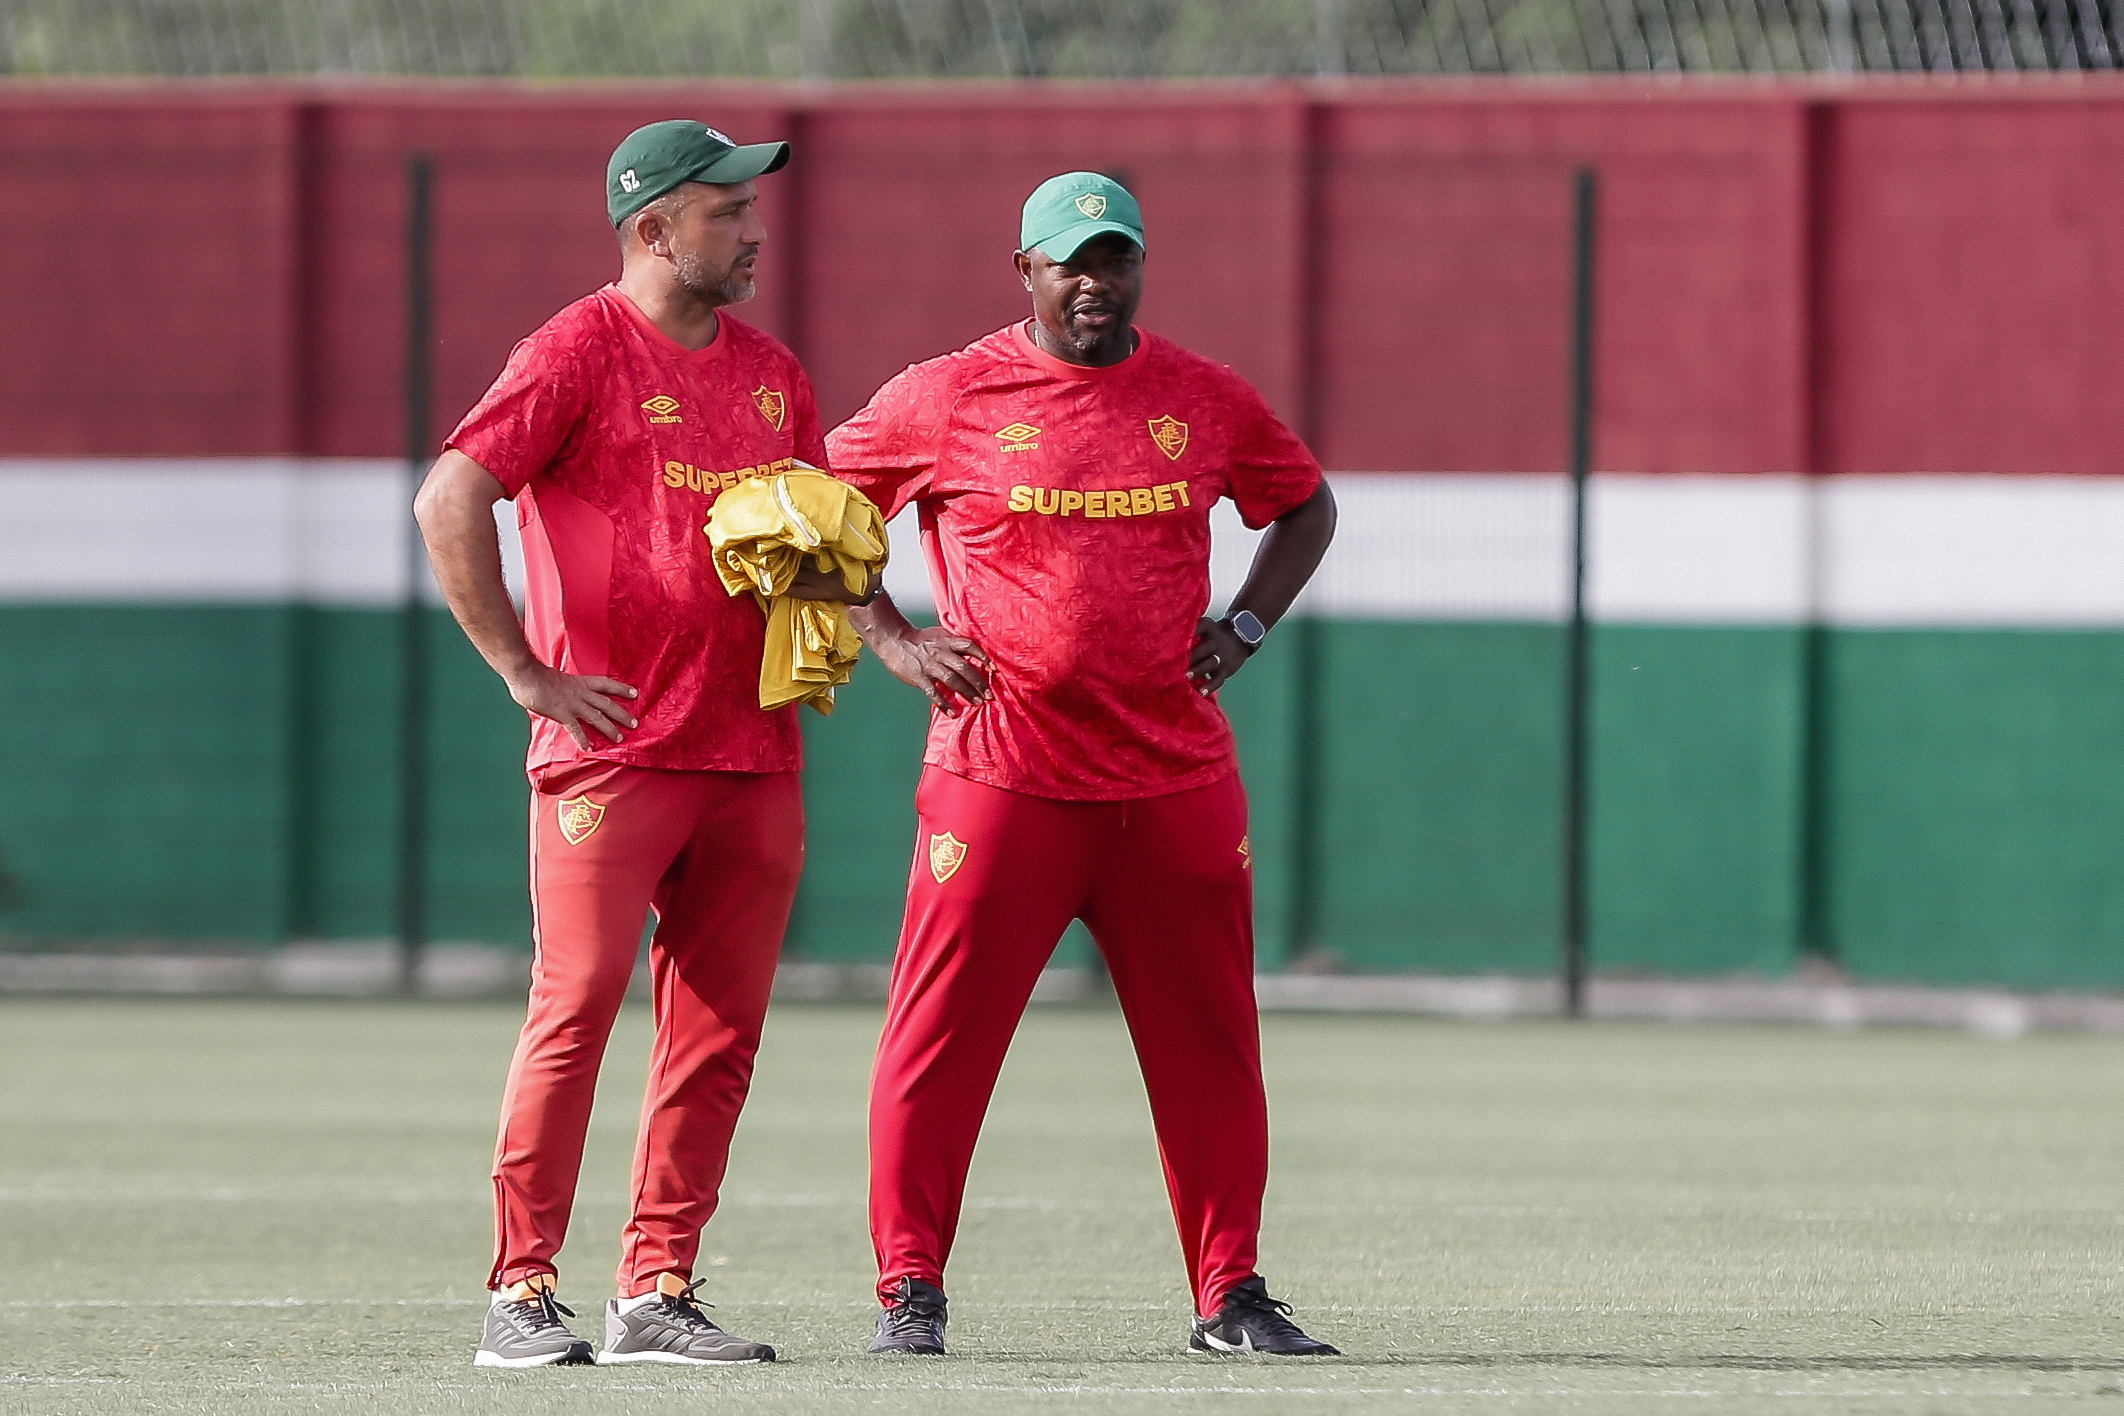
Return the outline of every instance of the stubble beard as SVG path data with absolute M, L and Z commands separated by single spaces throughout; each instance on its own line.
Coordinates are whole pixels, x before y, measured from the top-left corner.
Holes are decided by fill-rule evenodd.
M 1082 356 L 1092 357 L 1118 347 L 1126 348 L 1132 336 L 1132 322 L 1121 322 L 1101 333 L 1085 329 L 1074 315 L 1067 315 L 1063 321 L 1064 339 L 1070 348 Z
M 752 299 L 756 292 L 756 279 L 750 271 L 739 269 L 738 261 L 746 258 L 742 255 L 729 266 L 719 269 L 710 266 L 699 257 L 690 253 L 676 258 L 674 267 L 680 283 L 689 293 L 706 304 L 717 307 L 741 303 Z

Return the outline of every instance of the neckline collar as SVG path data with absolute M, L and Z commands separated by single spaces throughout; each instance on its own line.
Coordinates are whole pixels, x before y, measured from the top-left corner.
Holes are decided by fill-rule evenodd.
M 1031 336 L 1032 320 L 1029 318 L 1012 326 L 1012 337 L 1020 352 L 1044 371 L 1060 378 L 1095 380 L 1119 375 L 1137 368 L 1144 359 L 1151 335 L 1139 326 L 1135 328 L 1136 346 L 1126 358 L 1116 364 L 1104 366 L 1089 366 L 1074 364 L 1058 358 L 1040 348 Z
M 719 357 L 730 343 L 730 318 L 718 309 L 716 335 L 709 344 L 699 349 L 690 349 L 674 339 L 657 325 L 620 287 L 616 281 L 604 286 L 604 291 L 634 325 L 666 355 L 686 360 L 705 361 Z

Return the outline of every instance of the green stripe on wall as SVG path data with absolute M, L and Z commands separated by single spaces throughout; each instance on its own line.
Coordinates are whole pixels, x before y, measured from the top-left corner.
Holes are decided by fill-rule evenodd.
M 0 814 L 0 860 L 16 883 L 10 900 L 0 901 L 0 933 L 28 938 L 151 938 L 260 943 L 299 937 L 380 937 L 393 929 L 398 796 L 397 619 L 391 612 L 280 606 L 15 606 L 0 607 L 0 695 L 46 709 L 17 715 L 0 752 L 11 808 Z M 525 897 L 523 717 L 444 612 L 430 611 L 432 804 L 430 933 L 435 937 L 528 943 L 529 913 Z
M 12 705 L 0 763 L 8 804 L 0 813 L 0 858 L 15 883 L 0 928 L 27 935 L 276 938 L 284 933 L 290 912 L 290 689 L 295 611 L 289 608 L 36 607 L 0 607 L 0 696 Z
M 304 896 L 306 906 L 289 931 L 297 937 L 379 937 L 395 932 L 398 810 L 399 620 L 392 612 L 310 608 L 307 644 L 316 672 L 307 704 L 305 772 L 312 786 Z M 430 669 L 429 936 L 529 944 L 526 835 L 528 788 L 522 768 L 528 730 L 521 712 L 445 611 L 429 610 L 425 619 Z
M 1560 747 L 1562 736 L 1562 633 L 1552 625 L 1330 621 L 1321 625 L 1323 689 L 1319 865 L 1321 913 L 1314 945 L 1337 965 L 1364 970 L 1535 972 L 1552 968 L 1557 954 Z
M 914 794 L 921 767 L 928 714 L 925 696 L 889 676 L 875 661 L 866 659 L 837 697 L 836 710 L 830 719 L 804 709 L 807 858 L 803 882 L 789 933 L 789 953 L 811 959 L 835 962 L 884 962 L 891 958 L 897 939 L 915 836 Z
M 1319 942 L 1339 964 L 1362 969 L 1551 972 L 1559 954 L 1564 654 L 1563 632 L 1551 624 L 1340 622 L 1327 625 L 1330 725 L 1322 819 L 1325 916 Z M 1596 626 L 1593 677 L 1589 951 L 1596 968 L 1689 973 L 1784 970 L 1792 964 L 1797 924 L 1800 631 L 1787 629 Z
M 297 937 L 383 937 L 393 921 L 398 694 L 395 615 L 385 611 L 264 606 L 0 606 L 0 692 L 19 707 L 0 746 L 0 865 L 16 884 L 0 904 L 0 932 L 19 942 L 138 938 L 265 942 Z M 1833 949 L 1861 977 L 2030 986 L 2124 986 L 2124 633 L 1841 629 L 1826 635 L 1827 912 Z M 1546 973 L 1556 960 L 1562 634 L 1552 625 L 1332 621 L 1320 626 L 1321 741 L 1297 750 L 1298 637 L 1280 634 L 1226 692 L 1250 783 L 1263 963 L 1274 967 L 1294 944 L 1293 823 L 1306 757 L 1317 766 L 1319 892 L 1313 946 L 1350 969 Z M 1802 632 L 1795 629 L 1610 625 L 1595 630 L 1592 952 L 1595 967 L 1695 974 L 1788 969 L 1798 940 Z M 848 961 L 890 958 L 910 855 L 924 704 L 867 661 L 832 720 L 808 715 L 811 864 L 790 942 L 800 956 Z M 521 716 L 445 615 L 433 611 L 433 937 L 526 942 Z
M 2124 987 L 2124 634 L 2112 632 L 1842 631 L 1829 637 L 1826 689 L 1835 708 L 1830 744 L 1829 911 L 1837 953 L 1848 967 L 1864 977 L 2035 987 Z
M 1597 968 L 1683 973 L 1782 972 L 1793 964 L 1800 922 L 1804 630 L 1784 628 L 1601 625 L 1592 634 L 1596 690 L 1592 719 L 1589 953 Z

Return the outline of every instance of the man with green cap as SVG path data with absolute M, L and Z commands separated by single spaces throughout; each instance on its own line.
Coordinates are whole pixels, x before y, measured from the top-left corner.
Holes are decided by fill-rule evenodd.
M 1145 232 L 1135 197 L 1103 175 L 1076 171 L 1044 182 L 1025 204 L 1016 264 L 1033 316 L 896 377 L 828 440 L 833 468 L 892 514 L 916 504 L 942 626 L 917 630 L 885 599 L 854 615 L 885 667 L 932 699 L 914 866 L 871 1095 L 871 1219 L 883 1307 L 873 1352 L 944 1352 L 944 1274 L 979 1126 L 1012 1035 L 1039 974 L 1071 919 L 1083 919 L 1100 947 L 1142 1065 L 1195 1306 L 1188 1350 L 1324 1357 L 1336 1350 L 1300 1331 L 1254 1269 L 1269 1146 L 1254 997 L 1250 841 L 1232 734 L 1215 694 L 1252 654 L 1313 573 L 1334 532 L 1334 503 L 1314 458 L 1237 373 L 1133 325 L 1143 283 Z M 1209 509 L 1225 496 L 1265 538 L 1227 616 L 1209 620 Z
M 646 125 L 620 143 L 607 168 L 607 203 L 623 254 L 620 279 L 563 310 L 516 347 L 497 381 L 451 436 L 415 503 L 437 579 L 462 628 L 530 716 L 531 862 L 535 950 L 528 1015 L 509 1073 L 494 1167 L 496 1248 L 478 1365 L 515 1368 L 592 1360 L 592 1349 L 561 1322 L 554 1263 L 567 1229 L 602 1052 L 633 971 L 646 915 L 657 919 L 650 945 L 656 1032 L 614 1300 L 597 1362 L 741 1363 L 773 1360 L 773 1348 L 723 1333 L 697 1302 L 691 1272 L 747 1087 L 804 849 L 796 706 L 763 711 L 756 696 L 767 620 L 751 596 L 729 597 L 711 566 L 703 525 L 720 490 L 826 457 L 810 384 L 788 349 L 723 312 L 751 295 L 763 240 L 754 180 L 788 161 L 787 144 L 738 145 L 702 122 L 677 120 Z M 525 615 L 519 620 L 502 582 L 494 505 L 515 500 L 527 571 Z M 851 599 L 837 577 L 810 570 L 790 593 L 810 599 Z

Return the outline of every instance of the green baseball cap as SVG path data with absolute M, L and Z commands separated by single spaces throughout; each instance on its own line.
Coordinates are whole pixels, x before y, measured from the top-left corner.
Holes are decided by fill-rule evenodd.
M 1145 244 L 1142 216 L 1136 199 L 1119 183 L 1098 173 L 1078 171 L 1057 176 L 1041 184 L 1025 202 L 1021 223 L 1021 250 L 1038 249 L 1055 261 L 1067 262 L 1086 241 L 1108 232 L 1124 235 L 1141 247 Z
M 780 169 L 790 158 L 790 146 L 782 141 L 740 146 L 720 131 L 694 120 L 666 120 L 638 128 L 619 144 L 607 164 L 608 214 L 614 226 L 685 182 L 737 184 Z

